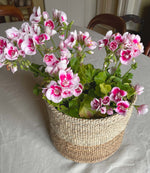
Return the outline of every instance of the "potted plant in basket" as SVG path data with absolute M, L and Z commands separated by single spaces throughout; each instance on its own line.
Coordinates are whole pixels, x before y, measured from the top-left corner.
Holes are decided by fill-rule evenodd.
M 140 115 L 148 112 L 147 105 L 135 105 L 136 96 L 141 94 L 145 88 L 138 84 L 134 85 L 131 82 L 133 75 L 131 71 L 137 69 L 136 57 L 143 52 L 143 45 L 140 41 L 140 36 L 127 33 L 122 34 L 117 33 L 113 34 L 110 30 L 105 37 L 97 42 L 93 41 L 88 32 L 71 31 L 72 22 L 68 24 L 67 20 L 67 16 L 63 11 L 53 10 L 52 19 L 45 10 L 42 14 L 39 8 L 34 8 L 33 13 L 30 17 L 31 24 L 24 22 L 19 29 L 13 27 L 5 31 L 8 38 L 0 37 L 0 67 L 6 66 L 10 70 L 15 73 L 19 67 L 24 70 L 33 72 L 34 76 L 42 78 L 41 82 L 35 86 L 33 92 L 36 94 L 42 93 L 42 97 L 47 103 L 50 121 L 50 133 L 52 141 L 58 150 L 66 157 L 78 162 L 95 162 L 103 160 L 113 154 L 119 147 L 122 141 L 123 134 L 127 123 L 131 115 L 134 106 Z M 100 49 L 105 48 L 106 52 L 106 56 L 104 59 L 103 67 L 97 69 L 91 64 L 84 64 L 84 58 L 92 55 L 97 47 Z M 38 51 L 42 57 L 43 64 L 38 64 L 32 63 L 26 57 L 26 55 L 35 55 Z M 129 68 L 124 74 L 121 70 L 122 65 Z M 56 45 L 55 37 L 60 40 Z

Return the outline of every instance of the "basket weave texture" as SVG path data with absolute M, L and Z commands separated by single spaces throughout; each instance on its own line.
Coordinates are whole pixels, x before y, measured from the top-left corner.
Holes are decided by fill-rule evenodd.
M 128 110 L 126 116 L 124 116 L 117 114 L 109 117 L 98 119 L 84 119 L 71 117 L 62 113 L 58 111 L 52 106 L 47 104 L 48 111 L 50 124 L 49 129 L 50 127 L 50 136 L 53 143 L 56 148 L 63 156 L 76 162 L 83 163 L 93 163 L 101 161 L 107 158 L 112 155 L 116 151 L 117 151 L 120 146 L 122 142 L 124 132 L 128 122 L 132 113 L 133 105 Z

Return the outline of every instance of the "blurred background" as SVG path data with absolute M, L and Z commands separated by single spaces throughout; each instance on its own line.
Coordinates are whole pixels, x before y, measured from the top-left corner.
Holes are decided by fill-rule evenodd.
M 53 7 L 66 12 L 68 17 L 68 20 L 75 20 L 74 25 L 77 25 L 83 27 L 87 27 L 87 26 L 89 22 L 95 15 L 103 13 L 110 13 L 119 16 L 124 16 L 127 14 L 131 14 L 136 16 L 143 22 L 137 22 L 137 23 L 130 21 L 126 23 L 126 26 L 127 30 L 133 30 L 140 34 L 140 35 L 145 46 L 150 40 L 150 0 L 0 0 L 0 5 L 10 5 L 15 6 L 21 10 L 24 16 L 25 20 L 29 21 L 29 17 L 32 12 L 33 5 L 34 6 L 40 6 L 42 11 L 47 10 L 51 15 Z M 109 27 L 101 26 L 100 25 L 94 29 L 102 34 L 106 32 L 106 31 L 110 29 Z M 7 18 L 7 22 L 15 21 L 12 17 L 8 17 L 10 18 Z

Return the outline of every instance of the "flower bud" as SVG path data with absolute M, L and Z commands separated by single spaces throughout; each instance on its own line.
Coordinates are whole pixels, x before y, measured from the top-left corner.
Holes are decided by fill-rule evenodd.
M 136 84 L 134 88 L 136 91 L 137 95 L 141 95 L 144 91 L 144 87 L 139 85 L 138 83 L 137 86 Z
M 143 105 L 137 106 L 136 107 L 138 114 L 140 115 L 144 114 L 143 115 L 147 113 L 148 111 L 148 105 L 144 104 Z

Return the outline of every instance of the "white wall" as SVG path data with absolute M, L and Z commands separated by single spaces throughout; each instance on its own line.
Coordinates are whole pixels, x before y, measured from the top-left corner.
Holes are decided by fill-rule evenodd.
M 45 0 L 45 9 L 50 13 L 48 14 L 52 14 L 52 9 L 55 8 L 63 11 L 66 12 L 66 13 L 68 17 L 68 21 L 70 21 L 74 20 L 74 24 L 83 27 L 87 27 L 88 24 L 91 19 L 95 16 L 96 12 L 96 0 Z

